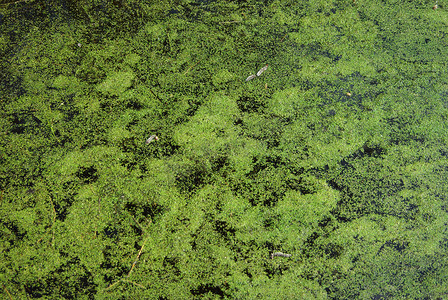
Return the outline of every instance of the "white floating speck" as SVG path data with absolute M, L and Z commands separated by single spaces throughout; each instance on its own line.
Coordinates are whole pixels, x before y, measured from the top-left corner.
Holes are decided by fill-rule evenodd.
M 249 75 L 251 76 L 247 77 L 246 81 L 249 81 L 257 77 L 256 75 Z
M 267 70 L 268 66 L 268 64 L 265 65 L 265 66 L 258 71 L 256 75 L 259 76 L 265 71 Z
M 286 257 L 290 257 L 293 255 L 289 254 L 288 254 L 280 252 L 275 252 L 271 254 L 271 258 L 272 260 L 275 256 Z

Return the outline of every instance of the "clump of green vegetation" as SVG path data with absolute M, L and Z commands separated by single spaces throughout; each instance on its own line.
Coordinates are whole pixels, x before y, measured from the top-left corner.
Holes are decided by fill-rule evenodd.
M 446 11 L 424 2 L 417 4 L 371 1 L 302 1 L 236 2 L 164 1 L 153 4 L 129 0 L 106 3 L 102 1 L 66 1 L 64 7 L 53 1 L 18 2 L 1 7 L 0 65 L 2 69 L 0 135 L 0 200 L 1 236 L 0 279 L 4 298 L 167 299 L 294 299 L 443 298 L 446 294 L 448 265 L 447 198 L 447 88 L 448 84 Z M 268 63 L 268 70 L 250 81 L 244 80 Z M 146 138 L 154 134 L 159 138 L 146 145 Z M 287 253 L 292 256 L 270 256 L 275 252 Z

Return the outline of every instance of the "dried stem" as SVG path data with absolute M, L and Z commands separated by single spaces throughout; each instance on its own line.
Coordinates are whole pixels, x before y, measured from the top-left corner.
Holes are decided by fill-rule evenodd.
M 135 260 L 127 276 L 128 277 L 129 277 L 135 266 L 138 261 L 139 258 L 143 250 L 146 240 L 145 240 Z
M 127 279 L 130 276 L 142 253 L 146 242 L 148 238 L 146 238 L 143 243 L 142 247 L 140 249 L 136 258 L 133 263 L 129 272 L 126 277 Z M 115 282 L 105 289 L 106 291 L 110 289 L 116 285 L 121 282 L 128 282 L 133 284 L 142 288 L 146 288 L 143 285 L 136 283 L 132 281 L 127 280 L 122 278 L 122 279 L 119 280 Z M 142 228 L 144 227 L 141 227 L 143 231 L 146 231 Z M 151 220 L 149 225 L 148 223 L 148 227 L 151 223 Z
M 31 0 L 15 0 L 17 1 L 13 1 L 4 3 L 0 3 L 0 6 L 5 5 L 15 4 L 23 2 L 27 2 Z
M 150 91 L 154 96 L 157 100 L 161 101 L 161 100 L 156 93 L 153 92 L 152 89 L 149 89 Z
M 142 288 L 144 288 L 146 287 L 140 284 L 136 283 L 135 282 L 123 279 L 120 281 L 127 282 L 131 283 Z
M 198 61 L 198 62 L 188 68 L 184 74 L 185 75 L 194 67 L 198 64 L 199 64 L 201 60 Z
M 50 198 L 50 199 L 53 210 L 54 215 L 53 216 L 52 233 L 52 245 L 54 248 L 55 244 L 55 225 L 56 215 L 57 215 L 53 201 L 51 197 Z
M 121 282 L 121 279 L 112 284 L 104 290 L 106 290 L 106 291 L 110 289 L 114 286 Z
M 144 288 L 146 287 L 142 285 L 132 281 L 123 279 L 121 279 L 112 284 L 107 288 L 104 290 L 106 291 L 110 289 L 121 282 L 124 282 L 131 283 L 139 287 Z
M 2 286 L 7 294 L 10 300 L 14 300 L 13 299 L 11 295 L 7 289 L 6 289 L 5 285 L 2 284 Z
M 228 24 L 242 22 L 238 20 L 233 20 L 231 21 L 224 21 L 218 23 L 220 24 Z
M 288 33 L 286 33 L 282 38 L 280 42 L 283 42 L 286 37 Z

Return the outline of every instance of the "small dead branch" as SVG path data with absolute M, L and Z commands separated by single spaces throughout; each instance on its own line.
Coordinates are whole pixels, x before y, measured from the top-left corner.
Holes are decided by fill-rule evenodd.
M 50 226 L 51 232 L 52 230 L 52 235 L 51 246 L 54 247 L 55 243 L 55 222 L 57 213 L 56 212 L 54 204 L 51 197 L 50 196 L 50 200 L 52 207 L 53 212 L 52 225 Z M 37 239 L 36 244 L 39 244 L 43 239 L 43 238 L 47 236 L 48 232 L 46 231 L 44 235 L 38 240 Z
M 136 258 L 133 263 L 129 272 L 125 278 L 129 278 L 129 277 L 134 269 L 142 253 L 146 242 L 148 238 L 146 238 L 143 242 L 142 246 L 139 251 Z M 122 278 L 121 279 L 115 282 L 105 289 L 105 291 L 109 290 L 121 282 L 126 282 L 131 283 L 139 287 L 144 288 L 146 287 L 142 285 L 132 281 Z M 148 225 L 148 227 L 151 223 L 151 220 Z M 143 228 L 142 226 L 142 230 L 145 231 Z
M 50 201 L 52 206 L 53 212 L 53 223 L 51 227 L 52 227 L 52 245 L 54 248 L 55 244 L 55 222 L 57 214 L 55 208 L 55 206 L 51 197 L 50 195 Z
M 280 42 L 283 42 L 286 37 L 288 33 L 286 33 L 282 38 Z
M 6 5 L 5 6 L 12 4 L 15 4 L 23 2 L 28 2 L 33 0 L 17 0 L 15 1 L 7 1 L 4 3 L 0 3 L 0 6 Z
M 185 75 L 193 68 L 201 62 L 201 60 L 198 61 L 198 62 L 188 68 L 184 74 Z
M 116 285 L 121 282 L 121 279 L 112 284 L 108 287 L 104 290 L 106 291 L 110 289 Z
M 134 282 L 132 281 L 122 279 L 121 281 L 131 283 L 139 287 L 144 288 L 146 287 L 142 285 Z
M 219 24 L 225 24 L 238 23 L 242 21 L 237 20 L 233 20 L 231 21 L 227 21 L 219 22 Z
M 7 289 L 6 288 L 4 284 L 2 284 L 2 286 L 7 294 L 10 300 L 14 300 L 13 299 L 11 295 Z
M 161 101 L 161 100 L 158 96 L 158 95 L 153 92 L 152 89 L 149 89 L 150 91 L 154 96 L 157 100 Z
M 128 277 L 129 277 L 134 268 L 137 263 L 140 256 L 143 250 L 146 240 L 145 240 L 135 260 L 131 267 L 131 268 L 127 276 Z
M 129 280 L 121 279 L 112 284 L 107 288 L 104 290 L 106 291 L 110 289 L 115 286 L 121 282 L 125 282 L 130 283 L 137 286 L 141 288 L 144 288 L 145 290 L 146 287 L 140 284 Z

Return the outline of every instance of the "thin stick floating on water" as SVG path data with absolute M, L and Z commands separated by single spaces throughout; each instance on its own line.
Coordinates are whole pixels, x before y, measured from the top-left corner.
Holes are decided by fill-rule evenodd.
M 200 60 L 193 65 L 188 68 L 184 74 L 185 75 L 193 68 L 198 64 L 199 64 L 201 60 Z
M 231 21 L 223 21 L 218 23 L 221 24 L 226 24 L 235 23 L 242 22 L 238 20 L 233 20 Z

